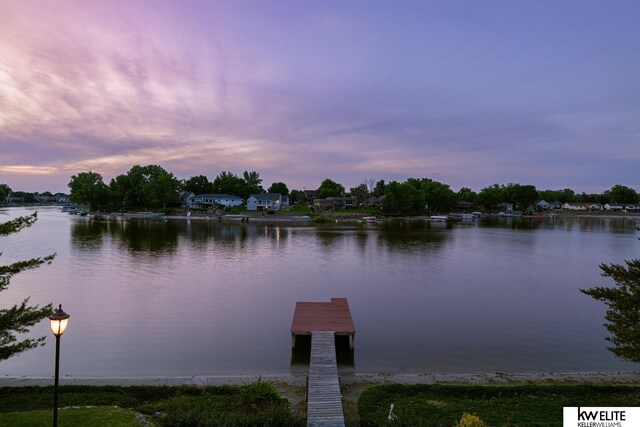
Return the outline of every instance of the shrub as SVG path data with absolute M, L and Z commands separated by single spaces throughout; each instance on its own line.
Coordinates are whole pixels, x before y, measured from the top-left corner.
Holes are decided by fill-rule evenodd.
M 467 413 L 464 413 L 458 422 L 456 422 L 455 427 L 487 427 L 487 424 L 478 416 Z

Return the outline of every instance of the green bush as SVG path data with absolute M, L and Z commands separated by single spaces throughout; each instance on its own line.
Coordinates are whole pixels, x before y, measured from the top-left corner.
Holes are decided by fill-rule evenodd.
M 291 426 L 304 425 L 304 418 L 293 415 L 288 401 L 280 397 L 275 387 L 268 383 L 258 381 L 251 384 L 237 388 L 232 396 L 211 396 L 185 397 L 171 400 L 154 408 L 156 412 L 159 411 L 163 414 L 159 419 L 163 426 L 179 427 L 186 426 L 218 426 L 222 425 L 245 426 Z
M 478 416 L 464 412 L 460 420 L 456 422 L 455 427 L 487 427 L 487 424 Z

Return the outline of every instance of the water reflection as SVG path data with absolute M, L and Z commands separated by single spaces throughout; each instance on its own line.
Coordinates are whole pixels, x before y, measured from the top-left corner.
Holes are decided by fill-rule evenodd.
M 108 230 L 111 237 L 118 242 L 129 251 L 134 253 L 139 252 L 144 252 L 156 255 L 162 255 L 174 253 L 178 246 L 178 239 L 180 228 L 175 222 L 159 222 L 152 220 L 140 219 L 133 220 L 113 222 Z
M 66 371 L 70 376 L 146 376 L 289 373 L 308 362 L 309 346 L 299 345 L 299 353 L 291 353 L 290 318 L 296 301 L 322 301 L 332 297 L 347 297 L 358 331 L 358 350 L 354 356 L 337 342 L 340 367 L 361 372 L 518 372 L 627 370 L 636 368 L 614 358 L 606 349 L 603 305 L 579 293 L 579 287 L 609 285 L 609 280 L 600 276 L 599 264 L 640 257 L 635 221 L 615 218 L 545 219 L 483 219 L 469 223 L 433 224 L 417 221 L 393 221 L 383 224 L 316 227 L 232 222 L 95 219 L 71 217 L 55 211 L 43 212 L 34 227 L 2 240 L 20 260 L 34 253 L 59 253 L 53 264 L 17 277 L 7 292 L 7 302 L 32 296 L 37 304 L 60 300 L 77 319 L 66 340 Z M 0 363 L 0 375 L 50 375 L 50 345 Z
M 247 248 L 247 243 L 254 240 L 261 240 L 272 241 L 272 248 L 279 249 L 287 242 L 289 235 L 289 229 L 275 225 L 255 225 L 197 221 L 166 221 L 151 219 L 132 219 L 128 220 L 106 219 L 87 219 L 73 220 L 71 227 L 71 241 L 74 246 L 80 249 L 94 249 L 104 245 L 106 235 L 132 253 L 144 252 L 161 256 L 173 253 L 177 250 L 183 240 L 191 247 L 203 249 L 212 244 L 237 250 L 243 250 Z
M 549 224 L 547 220 L 534 218 L 521 218 L 499 217 L 484 217 L 477 221 L 479 226 L 485 228 L 509 228 L 515 230 L 534 230 L 542 228 L 545 224 Z
M 320 228 L 315 234 L 323 250 L 329 250 L 333 249 L 336 244 L 345 237 L 345 233 L 349 229 L 331 228 Z
M 73 222 L 71 228 L 71 241 L 76 247 L 89 249 L 101 247 L 103 243 L 103 235 L 108 233 L 109 223 L 100 221 L 94 221 L 87 219 L 80 219 Z
M 446 228 L 451 225 L 448 223 L 433 223 L 417 221 L 408 221 L 398 220 L 386 222 L 380 229 L 378 236 L 378 244 L 391 251 L 409 252 L 426 248 L 433 249 L 440 248 L 450 235 L 450 231 Z
M 301 335 L 295 337 L 295 345 L 291 351 L 291 362 L 292 372 L 297 373 L 302 371 L 300 367 L 306 367 L 310 365 L 311 345 L 311 335 Z M 350 336 L 335 336 L 336 357 L 337 363 L 339 368 L 355 368 L 355 349 L 350 345 Z

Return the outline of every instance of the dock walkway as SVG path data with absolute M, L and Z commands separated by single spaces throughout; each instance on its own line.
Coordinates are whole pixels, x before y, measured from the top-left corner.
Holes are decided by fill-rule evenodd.
M 345 426 L 336 358 L 335 343 L 335 336 L 333 331 L 313 331 L 312 336 L 310 365 L 308 379 L 307 402 L 307 426 Z

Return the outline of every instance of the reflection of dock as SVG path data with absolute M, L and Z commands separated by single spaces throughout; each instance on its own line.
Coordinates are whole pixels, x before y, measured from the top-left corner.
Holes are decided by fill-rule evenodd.
M 311 335 L 311 352 L 307 391 L 307 426 L 344 426 L 344 419 L 337 366 L 335 341 L 336 335 L 348 336 L 353 344 L 355 337 L 355 328 L 351 316 L 347 300 L 343 298 L 332 298 L 331 302 L 297 302 L 291 329 L 293 348 L 295 345 L 297 336 L 306 336 Z

